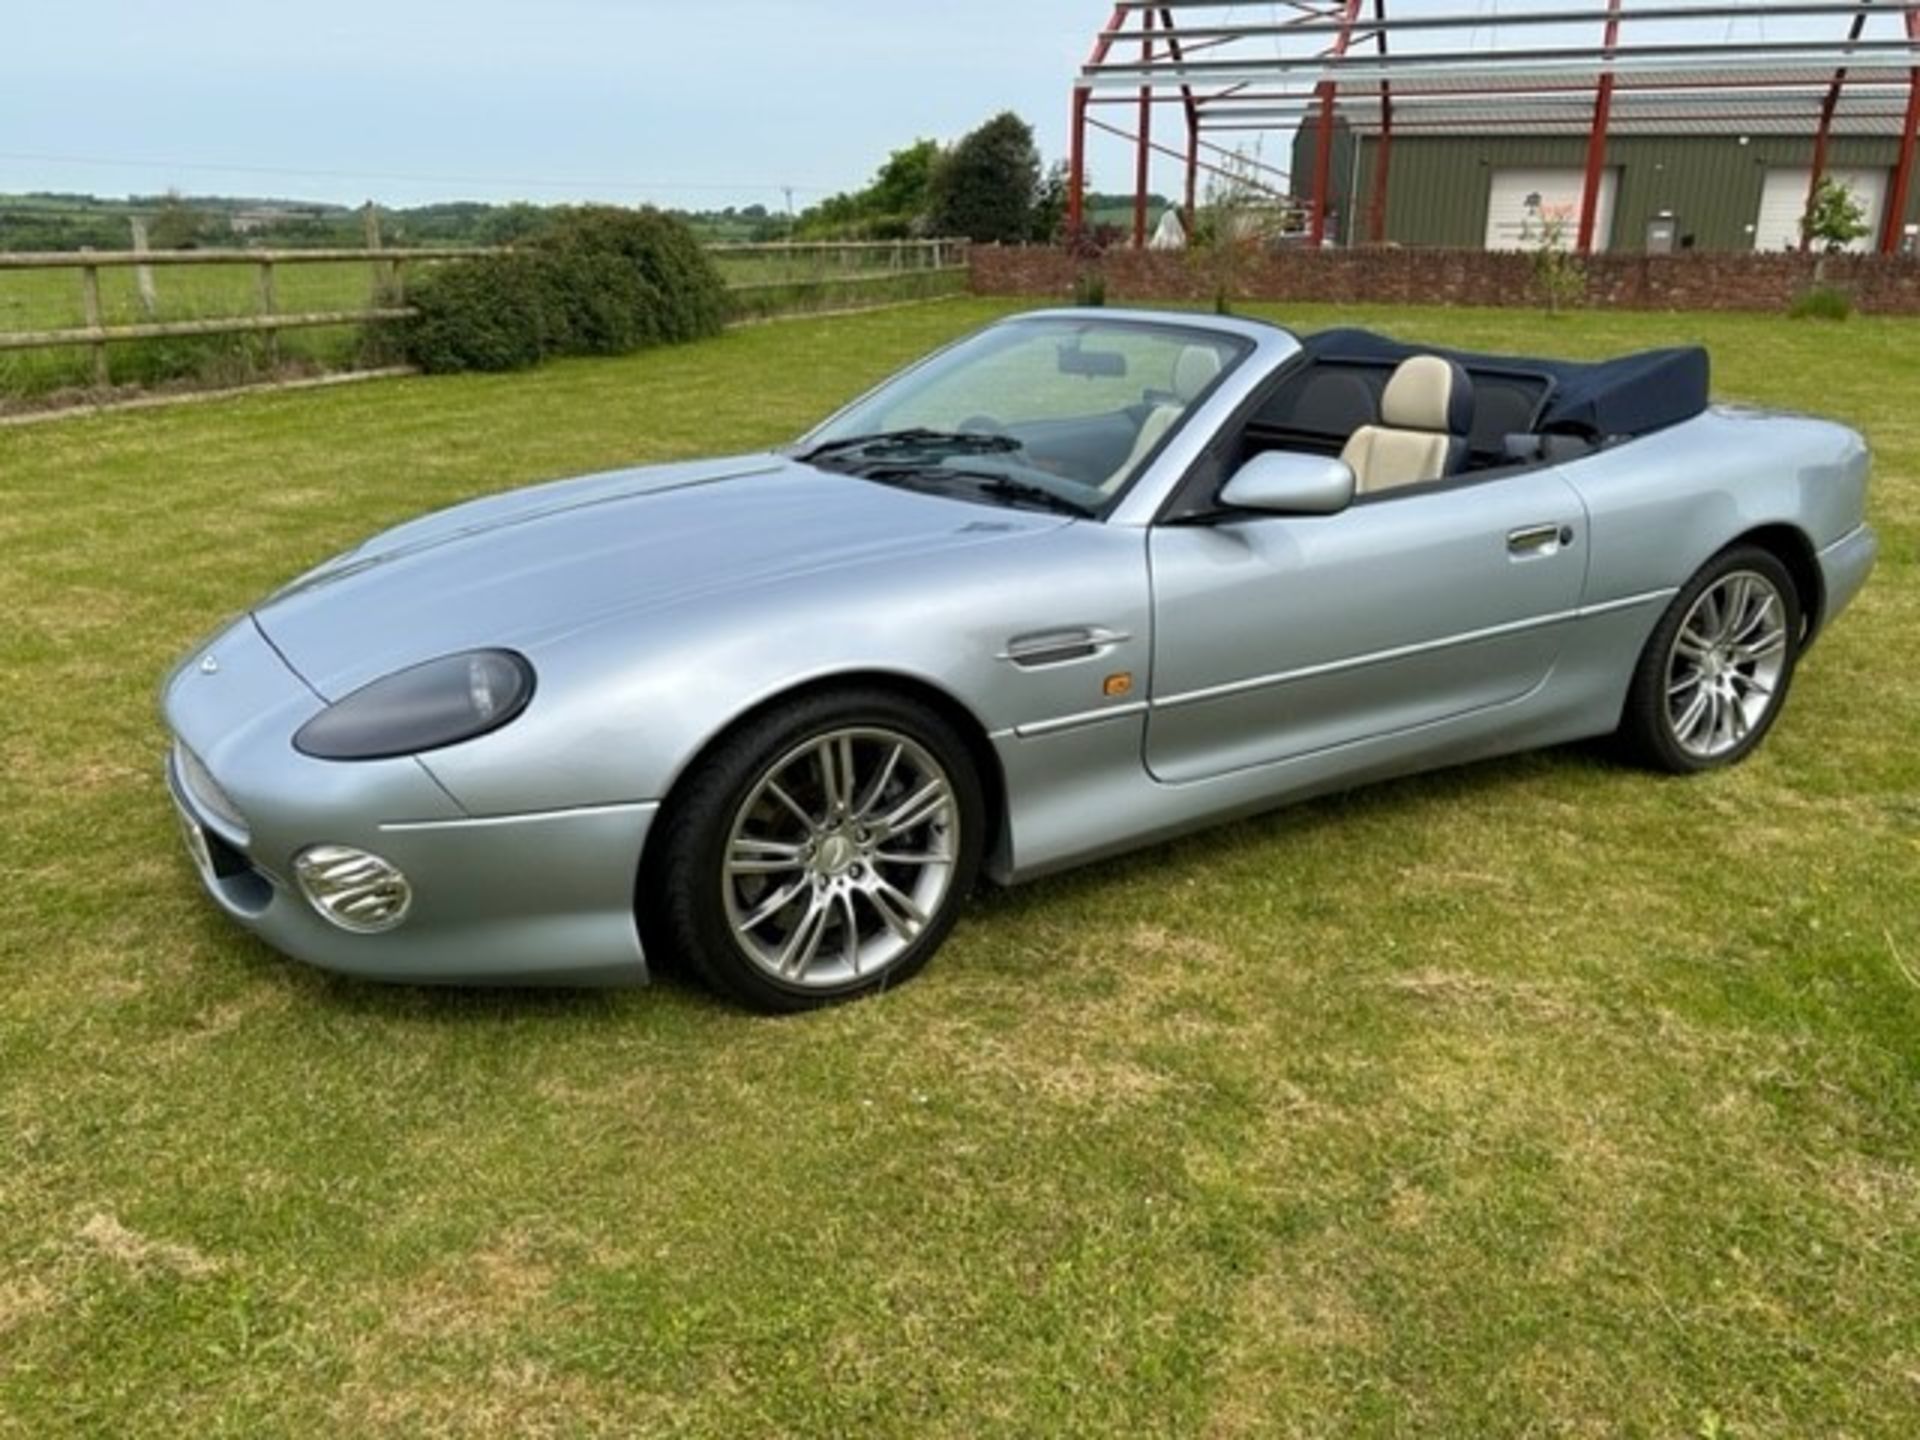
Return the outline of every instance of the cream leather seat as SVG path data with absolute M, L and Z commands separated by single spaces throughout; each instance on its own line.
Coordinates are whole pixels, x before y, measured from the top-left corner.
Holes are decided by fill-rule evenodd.
M 1440 479 L 1461 469 L 1466 459 L 1473 412 L 1472 383 L 1464 368 L 1456 362 L 1430 355 L 1409 357 L 1396 368 L 1383 393 L 1380 406 L 1381 424 L 1363 426 L 1352 434 L 1341 456 L 1355 473 L 1357 493 L 1365 494 Z
M 1102 486 L 1103 492 L 1110 493 L 1131 476 L 1193 402 L 1213 383 L 1224 367 L 1219 352 L 1209 346 L 1191 345 L 1183 349 L 1176 361 L 1172 378 L 1172 389 L 1179 403 L 1163 403 L 1154 408 L 1143 423 L 1135 443 L 1125 463 L 1114 472 Z

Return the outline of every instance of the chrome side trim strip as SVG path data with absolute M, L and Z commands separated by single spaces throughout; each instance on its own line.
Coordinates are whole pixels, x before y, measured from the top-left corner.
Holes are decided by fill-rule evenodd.
M 1678 590 L 1674 587 L 1656 590 L 1419 643 L 1323 663 L 1284 672 L 1235 681 L 1142 702 L 1077 713 L 1013 727 L 1012 734 L 1021 739 L 1036 738 L 1141 713 L 1149 709 L 1168 709 L 1210 701 L 1414 656 L 1441 651 L 1568 622 L 1587 619 L 1670 599 Z
M 1678 593 L 1678 586 L 1644 592 L 1593 605 L 1582 606 L 1577 613 L 1578 618 L 1584 619 L 1669 599 Z
M 1582 620 L 1665 599 L 1678 592 L 1674 589 L 1665 589 L 1488 627 L 1434 640 L 1335 660 L 1280 673 L 1253 677 L 1152 700 L 1154 708 L 1173 708 L 1226 698 L 1291 683 L 1460 647 L 1577 620 Z
M 551 811 L 533 812 L 496 816 L 469 817 L 423 821 L 382 822 L 378 828 L 383 833 L 405 833 L 488 828 L 567 820 L 598 815 L 639 814 L 658 810 L 659 802 L 623 802 L 583 806 Z
M 1248 678 L 1153 700 L 1156 708 L 1173 708 L 1220 699 L 1295 682 L 1458 647 L 1541 628 L 1579 618 L 1579 610 L 1567 610 L 1433 640 L 1335 660 L 1280 673 Z
M 1022 739 L 1037 738 L 1105 721 L 1141 715 L 1149 708 L 1147 702 L 1139 701 L 1092 711 L 1082 712 L 1014 727 L 1014 735 Z
M 1844 548 L 1859 542 L 1863 533 L 1869 531 L 1867 522 L 1862 522 L 1844 535 L 1819 551 L 1816 558 L 1823 560 Z

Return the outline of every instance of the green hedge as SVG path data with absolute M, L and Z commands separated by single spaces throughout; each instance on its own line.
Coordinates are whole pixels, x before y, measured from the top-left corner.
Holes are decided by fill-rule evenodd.
M 553 223 L 512 253 L 440 266 L 414 286 L 409 298 L 417 314 L 398 328 L 399 345 L 410 362 L 431 373 L 514 370 L 529 367 L 555 355 L 617 355 L 656 344 L 683 342 L 719 333 L 726 319 L 727 295 L 722 277 L 686 224 L 659 211 L 585 207 L 558 212 Z

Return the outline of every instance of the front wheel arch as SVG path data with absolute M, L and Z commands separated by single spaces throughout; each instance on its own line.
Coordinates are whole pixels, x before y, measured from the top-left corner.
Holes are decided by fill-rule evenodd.
M 910 675 L 884 670 L 853 670 L 807 680 L 775 693 L 737 715 L 709 737 L 680 767 L 659 806 L 660 817 L 669 816 L 691 779 L 698 774 L 707 758 L 739 731 L 771 711 L 820 694 L 851 690 L 882 690 L 929 707 L 949 723 L 966 743 L 987 806 L 985 875 L 1003 878 L 1012 857 L 1006 779 L 998 754 L 978 717 L 947 690 Z M 645 913 L 638 901 L 660 862 L 660 851 L 668 826 L 657 822 L 650 828 L 636 876 L 636 910 Z

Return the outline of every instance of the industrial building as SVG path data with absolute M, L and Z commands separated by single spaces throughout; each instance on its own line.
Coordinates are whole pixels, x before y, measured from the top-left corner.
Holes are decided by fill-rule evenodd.
M 1800 249 L 1801 223 L 1812 187 L 1814 139 L 1732 118 L 1696 122 L 1688 133 L 1611 133 L 1596 192 L 1591 249 L 1663 252 L 1687 249 L 1781 251 Z M 1393 141 L 1391 185 L 1386 189 L 1381 242 L 1400 245 L 1500 249 L 1521 248 L 1540 235 L 1543 216 L 1564 217 L 1569 241 L 1577 232 L 1585 192 L 1585 136 L 1464 130 L 1401 136 Z M 1879 248 L 1883 238 L 1910 254 L 1920 230 L 1920 188 L 1908 187 L 1905 211 L 1892 231 L 1889 204 L 1900 144 L 1890 125 L 1850 120 L 1836 122 L 1823 158 L 1823 173 L 1846 185 L 1862 211 L 1867 232 L 1848 248 L 1861 252 Z M 1333 134 L 1326 234 L 1335 244 L 1373 241 L 1364 207 L 1374 191 L 1380 139 L 1336 123 Z M 1309 122 L 1293 144 L 1293 173 L 1312 175 L 1317 128 Z
M 1214 3 L 1121 0 L 1073 88 L 1070 223 L 1078 216 L 1090 132 L 1123 138 L 1135 156 L 1135 244 L 1144 244 L 1153 158 L 1180 161 L 1190 223 L 1206 176 L 1223 176 L 1296 214 L 1302 243 L 1514 249 L 1554 220 L 1577 251 L 1801 250 L 1803 219 L 1820 176 L 1844 182 L 1864 210 L 1867 231 L 1852 248 L 1912 254 L 1920 237 L 1920 187 L 1913 172 L 1920 141 L 1920 0 L 1586 0 L 1512 0 L 1489 9 L 1454 0 L 1218 0 Z

